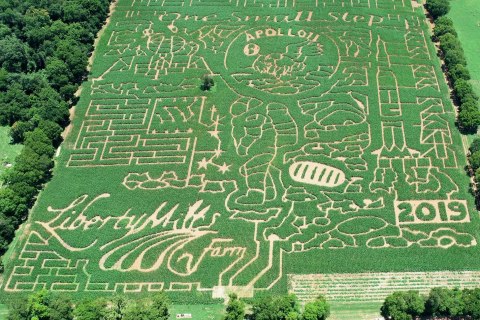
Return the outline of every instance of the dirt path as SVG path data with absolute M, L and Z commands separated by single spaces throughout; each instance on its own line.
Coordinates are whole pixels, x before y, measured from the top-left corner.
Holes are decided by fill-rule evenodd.
M 111 21 L 111 17 L 115 10 L 118 0 L 114 0 L 110 5 L 109 9 L 109 13 L 105 23 L 102 28 L 97 34 L 94 43 L 94 50 L 88 60 L 87 70 L 90 72 L 94 61 L 97 46 L 100 40 L 106 29 L 109 25 Z M 70 124 L 63 130 L 62 137 L 65 141 L 73 127 L 73 121 L 75 114 L 76 106 L 72 106 L 69 111 L 70 115 L 69 114 Z M 84 84 L 81 84 L 75 94 L 76 97 L 80 97 L 82 90 Z
M 109 13 L 105 23 L 100 31 L 98 32 L 94 42 L 94 50 L 88 61 L 88 63 L 87 70 L 90 71 L 94 61 L 97 46 L 106 29 L 109 25 L 111 21 L 111 17 L 115 11 L 116 6 L 118 2 L 118 0 L 114 0 L 110 5 L 109 9 Z

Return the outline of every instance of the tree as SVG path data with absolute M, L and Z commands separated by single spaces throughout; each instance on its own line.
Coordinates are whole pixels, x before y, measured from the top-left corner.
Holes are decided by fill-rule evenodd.
M 21 121 L 17 121 L 11 126 L 10 131 L 9 133 L 13 143 L 21 143 L 24 141 L 25 137 L 25 133 L 30 131 L 33 130 L 34 126 L 31 122 Z
M 244 303 L 240 300 L 239 300 L 237 295 L 233 293 L 229 295 L 229 300 L 228 304 L 226 308 L 226 314 L 223 318 L 223 320 L 243 320 L 245 315 L 245 307 Z
M 457 64 L 450 67 L 449 66 L 448 74 L 453 82 L 455 84 L 458 80 L 462 79 L 463 80 L 470 80 L 470 75 L 469 71 L 466 67 L 466 66 L 461 64 Z
M 25 26 L 23 30 L 28 43 L 34 48 L 38 48 L 45 40 L 50 38 L 50 26 L 52 22 L 49 15 L 48 11 L 44 9 L 39 9 L 32 7 L 27 10 L 27 11 L 24 17 Z
M 126 298 L 122 296 L 116 296 L 112 299 L 111 303 L 111 307 L 107 315 L 107 319 L 112 320 L 122 320 L 124 317 L 126 312 L 127 302 Z
M 52 143 L 48 136 L 39 128 L 25 134 L 25 143 L 24 141 L 25 148 L 29 148 L 39 155 L 47 155 L 50 159 L 54 155 L 55 151 L 52 145 Z
M 425 308 L 424 303 L 424 298 L 416 291 L 407 291 L 405 292 L 395 292 L 388 296 L 385 300 L 380 310 L 383 317 L 387 319 L 398 320 L 411 320 L 420 315 L 424 312 Z
M 83 79 L 83 77 L 86 73 L 86 69 L 88 62 L 88 56 L 84 46 L 79 46 L 77 42 L 70 39 L 65 40 L 61 40 L 57 42 L 57 47 L 54 53 L 55 57 L 65 62 L 72 75 L 73 82 L 80 83 Z
M 35 96 L 31 98 L 32 103 L 30 112 L 31 118 L 36 115 L 40 118 L 45 120 L 49 120 L 57 123 L 61 125 L 68 123 L 69 113 L 68 106 L 61 98 L 58 92 L 51 87 L 45 87 L 40 90 Z
M 461 64 L 462 65 L 466 65 L 466 59 L 463 50 L 464 49 L 458 48 L 454 49 L 450 49 L 445 51 L 444 54 L 444 58 L 445 64 L 449 67 Z
M 85 300 L 79 303 L 76 307 L 73 314 L 74 314 L 76 320 L 106 320 L 108 312 L 107 311 L 107 302 L 103 299 L 98 299 L 94 300 Z
M 480 151 L 476 151 L 478 152 L 475 152 L 471 155 L 469 161 L 470 159 L 470 164 L 472 168 L 474 171 L 480 168 Z
M 463 302 L 462 303 L 464 306 L 464 316 L 470 317 L 473 319 L 480 319 L 480 288 L 477 288 L 473 289 L 464 289 L 462 293 L 462 298 Z
M 60 125 L 52 121 L 46 120 L 40 120 L 37 126 L 40 130 L 42 130 L 45 134 L 51 141 L 54 147 L 58 147 L 60 143 L 61 143 L 63 139 L 61 135 L 62 135 L 63 129 Z
M 450 33 L 447 33 L 439 37 L 440 45 L 440 49 L 445 52 L 451 50 L 462 50 L 461 48 L 461 44 L 458 39 L 457 37 Z
M 14 229 L 15 224 L 12 218 L 7 217 L 2 214 L 0 214 L 0 256 L 4 254 L 7 250 L 8 248 L 8 244 L 13 240 L 14 236 L 15 228 Z M 1 273 L 4 271 L 0 272 Z
M 4 68 L 10 72 L 15 72 L 30 71 L 36 68 L 31 62 L 33 61 L 30 58 L 30 50 L 28 46 L 22 41 L 15 36 L 8 36 L 0 40 L 0 66 Z
M 17 121 L 22 120 L 27 120 L 28 109 L 30 108 L 30 98 L 23 90 L 22 85 L 18 83 L 11 85 L 7 92 L 0 94 L 0 125 L 11 125 Z
M 146 301 L 139 300 L 141 301 L 136 301 L 129 303 L 126 309 L 125 314 L 123 318 L 123 320 L 157 320 L 152 312 L 151 308 L 144 302 Z M 158 318 L 161 319 L 169 319 L 167 318 Z
M 325 298 L 325 297 L 320 295 L 312 302 L 307 303 L 305 306 L 304 311 L 302 315 L 302 320 L 325 320 L 330 314 L 330 307 Z
M 463 313 L 464 306 L 463 302 L 462 293 L 459 289 L 433 288 L 430 292 L 425 304 L 425 313 L 427 316 L 438 317 L 446 317 L 451 318 L 459 316 Z
M 471 154 L 476 153 L 474 152 L 480 151 L 480 138 L 475 138 L 472 142 L 469 149 L 470 153 Z
M 168 309 L 170 303 L 168 297 L 162 292 L 163 293 L 156 294 L 152 299 L 152 303 L 150 307 L 151 311 L 152 318 L 158 320 L 168 320 L 170 316 Z
M 478 101 L 478 96 L 474 93 L 472 85 L 467 81 L 462 79 L 459 79 L 459 80 L 455 82 L 454 88 L 454 92 L 455 96 L 460 103 L 464 104 L 467 100 Z
M 453 24 L 453 21 L 449 18 L 445 16 L 441 16 L 435 21 L 434 34 L 434 38 L 438 40 L 439 37 L 448 33 L 456 37 L 457 35 L 456 31 Z
M 16 299 L 12 301 L 9 305 L 9 310 L 7 319 L 10 320 L 23 320 L 30 319 L 29 316 L 29 309 L 28 302 L 26 298 L 19 298 L 21 299 Z
M 461 108 L 461 109 L 458 115 L 458 124 L 461 130 L 465 133 L 473 134 L 477 132 L 478 127 L 480 124 L 480 113 L 478 109 L 478 108 L 473 109 L 469 108 Z
M 293 320 L 300 319 L 300 313 L 298 304 L 294 295 L 286 295 L 288 296 L 274 297 L 265 297 L 257 299 L 252 305 L 252 314 L 248 315 L 248 319 L 255 320 Z
M 48 60 L 47 61 L 46 67 L 44 71 L 50 84 L 57 90 L 69 84 L 73 76 L 64 61 L 54 57 Z
M 28 319 L 37 320 L 73 320 L 73 305 L 69 298 L 68 298 L 63 295 L 59 295 L 53 294 L 44 289 L 29 296 L 27 301 L 21 301 L 21 303 L 16 302 L 10 307 L 8 320 L 24 320 Z
M 440 17 L 445 15 L 449 12 L 450 8 L 449 0 L 427 0 L 425 6 L 425 7 L 431 15 L 432 16 L 434 20 Z
M 214 85 L 214 81 L 212 77 L 210 75 L 206 74 L 202 76 L 202 81 L 201 90 L 205 91 L 209 91 Z

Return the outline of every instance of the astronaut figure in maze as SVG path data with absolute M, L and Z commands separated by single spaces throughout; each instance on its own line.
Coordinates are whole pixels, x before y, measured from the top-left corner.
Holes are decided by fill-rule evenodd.
M 298 138 L 298 128 L 287 107 L 281 103 L 275 102 L 265 104 L 255 99 L 239 99 L 231 105 L 232 123 L 232 134 L 237 154 L 246 161 L 240 168 L 240 173 L 245 179 L 245 186 L 241 191 L 241 195 L 235 198 L 236 204 L 249 205 L 261 205 L 276 199 L 280 180 L 280 171 L 276 165 L 283 163 L 279 149 L 297 144 Z

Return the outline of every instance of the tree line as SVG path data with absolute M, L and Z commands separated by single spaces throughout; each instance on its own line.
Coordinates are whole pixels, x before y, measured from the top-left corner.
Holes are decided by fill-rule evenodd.
M 88 299 L 75 303 L 65 294 L 60 295 L 43 289 L 27 297 L 12 301 L 9 309 L 8 320 L 135 320 L 166 320 L 170 318 L 170 302 L 165 293 L 161 292 L 144 299 L 130 299 L 123 296 L 115 296 L 109 299 L 104 298 Z M 246 308 L 247 304 L 238 298 L 235 294 L 231 294 L 221 320 L 325 320 L 329 315 L 329 306 L 323 295 L 305 305 L 302 311 L 295 295 L 275 296 L 266 296 L 248 300 L 248 311 Z
M 449 0 L 426 0 L 425 7 L 432 17 L 435 24 L 433 31 L 433 40 L 439 43 L 440 53 L 445 63 L 444 70 L 450 82 L 453 89 L 453 98 L 459 107 L 458 110 L 457 125 L 462 133 L 476 133 L 480 122 L 480 112 L 478 106 L 479 97 L 475 94 L 472 86 L 469 82 L 470 78 L 470 74 L 467 68 L 467 64 L 464 52 L 451 19 L 446 16 L 450 9 L 450 5 Z
M 386 298 L 381 308 L 381 315 L 386 319 L 396 320 L 433 319 L 471 319 L 473 320 L 480 319 L 480 288 L 459 290 L 458 288 L 453 289 L 441 288 L 432 288 L 427 297 L 418 293 L 418 291 L 402 291 L 394 292 Z
M 445 71 L 453 89 L 453 99 L 459 107 L 458 109 L 457 124 L 461 132 L 467 134 L 476 134 L 480 123 L 480 112 L 478 107 L 479 97 L 474 91 L 470 81 L 471 77 L 468 68 L 464 52 L 451 19 L 445 16 L 449 12 L 450 8 L 449 0 L 426 0 L 425 7 L 434 20 L 435 24 L 433 31 L 433 40 L 439 42 L 440 51 L 445 63 Z M 480 180 L 480 141 L 477 137 L 470 146 L 468 158 L 469 162 L 468 170 L 470 175 L 474 177 L 474 183 L 472 191 L 475 197 L 477 208 L 480 208 L 480 193 L 478 189 L 478 183 Z
M 15 165 L 1 178 L 3 185 L 0 189 L 0 257 L 6 251 L 14 236 L 14 231 L 26 218 L 39 191 L 50 178 L 53 165 L 54 150 L 62 141 L 61 133 L 69 121 L 69 109 L 76 101 L 75 93 L 87 74 L 88 57 L 92 53 L 95 36 L 108 16 L 108 8 L 111 0 L 10 0 L 0 2 L 0 125 L 9 126 L 12 143 L 23 143 L 24 147 L 15 161 Z
M 152 320 L 166 320 L 170 318 L 170 301 L 166 294 L 162 292 L 155 294 L 143 299 L 132 299 L 119 295 L 108 298 L 87 299 L 74 303 L 68 295 L 53 293 L 46 290 L 41 290 L 26 297 L 11 301 L 9 311 L 8 320 Z M 386 297 L 380 309 L 380 313 L 385 319 L 394 320 L 439 319 L 476 320 L 480 319 L 480 288 L 461 290 L 457 288 L 451 289 L 438 287 L 431 289 L 428 295 L 423 295 L 416 291 L 396 291 Z M 278 296 L 269 295 L 246 299 L 239 299 L 237 295 L 231 293 L 221 319 L 226 320 L 326 320 L 330 314 L 330 306 L 324 296 L 320 296 L 301 307 L 294 294 Z

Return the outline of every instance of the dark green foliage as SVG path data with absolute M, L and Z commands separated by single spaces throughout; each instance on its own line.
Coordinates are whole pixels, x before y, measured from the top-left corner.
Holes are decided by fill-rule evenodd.
M 433 288 L 430 292 L 425 304 L 425 315 L 435 317 L 446 317 L 451 318 L 459 316 L 462 314 L 464 307 L 462 295 L 461 291 L 457 289 L 437 288 Z
M 76 320 L 107 320 L 108 313 L 107 306 L 107 301 L 102 299 L 98 299 L 96 300 L 85 300 L 76 305 L 75 309 L 73 313 Z
M 274 297 L 266 297 L 257 299 L 252 305 L 252 314 L 248 315 L 246 319 L 255 320 L 289 320 L 300 319 L 300 312 L 298 304 L 294 295 L 286 295 L 288 296 Z
M 31 59 L 31 50 L 29 46 L 15 36 L 8 36 L 0 40 L 0 66 L 10 72 L 25 72 L 34 70 L 36 67 L 34 63 Z
M 12 125 L 10 132 L 13 143 L 25 143 L 25 147 L 16 160 L 16 165 L 4 177 L 4 186 L 0 191 L 0 214 L 3 232 L 0 232 L 0 256 L 4 253 L 13 237 L 13 230 L 24 220 L 39 191 L 48 180 L 53 166 L 52 157 L 55 149 L 61 142 L 62 127 L 68 125 L 69 105 L 75 102 L 74 94 L 79 84 L 85 77 L 89 53 L 93 48 L 94 37 L 107 17 L 110 0 L 69 0 L 48 1 L 26 0 L 0 2 L 0 125 Z
M 464 316 L 468 316 L 472 318 L 473 319 L 480 319 L 480 291 L 479 287 L 474 289 L 464 289 L 462 292 L 462 301 L 463 299 L 462 305 L 464 306 L 464 310 L 463 312 Z
M 29 317 L 29 313 L 28 302 L 26 298 L 20 298 L 22 299 L 17 299 L 12 302 L 9 306 L 9 311 L 7 319 L 10 320 L 21 320 L 30 319 Z
M 453 21 L 449 18 L 445 16 L 443 16 L 438 18 L 435 22 L 435 26 L 433 32 L 435 40 L 436 39 L 446 34 L 450 34 L 454 36 L 458 36 L 457 35 L 456 31 L 453 25 Z
M 480 124 L 480 113 L 478 109 L 462 108 L 459 113 L 458 116 L 458 123 L 460 128 L 463 133 L 471 134 L 475 134 L 477 131 L 477 129 Z
M 465 80 L 458 80 L 455 84 L 454 89 L 454 93 L 456 97 L 462 104 L 465 103 L 468 98 L 472 98 L 472 100 L 478 100 L 478 96 L 474 93 L 472 85 L 467 81 Z
M 108 318 L 112 320 L 122 320 L 125 315 L 128 300 L 125 297 L 121 296 L 116 296 L 112 299 L 111 303 L 111 307 L 109 311 L 109 315 Z
M 478 151 L 480 151 L 480 138 L 475 138 L 470 146 L 469 150 L 470 152 L 470 154 L 472 154 Z
M 457 122 L 458 126 L 462 133 L 471 134 L 477 132 L 477 129 L 480 124 L 480 112 L 478 109 L 478 98 L 468 80 L 470 80 L 470 74 L 467 68 L 467 64 L 461 44 L 457 38 L 457 34 L 453 26 L 453 22 L 449 18 L 442 16 L 448 12 L 449 8 L 448 0 L 427 0 L 426 7 L 435 19 L 436 18 L 433 38 L 440 41 L 440 48 L 442 52 L 446 67 L 447 75 L 450 79 L 454 89 L 453 93 L 456 100 L 460 106 Z
M 245 307 L 244 303 L 240 300 L 239 300 L 237 295 L 235 294 L 230 294 L 229 296 L 229 300 L 228 304 L 226 308 L 226 313 L 224 317 L 223 316 L 223 320 L 243 320 L 245 315 Z
M 68 67 L 64 61 L 55 57 L 48 60 L 46 65 L 45 72 L 48 80 L 52 87 L 58 90 L 63 87 L 69 84 L 73 78 L 73 76 L 70 71 Z
M 480 168 L 480 152 L 478 151 L 476 152 L 474 152 L 470 157 L 470 163 L 473 170 L 478 170 L 476 169 Z
M 440 45 L 440 49 L 444 52 L 445 52 L 449 50 L 462 50 L 461 48 L 461 44 L 456 36 L 450 33 L 448 33 L 439 37 Z
M 395 292 L 387 297 L 384 302 L 380 310 L 383 317 L 387 319 L 398 320 L 407 320 L 414 319 L 418 316 L 422 314 L 425 310 L 424 299 L 417 291 L 407 291 L 405 292 Z
M 21 143 L 24 141 L 25 137 L 25 133 L 33 130 L 34 127 L 32 123 L 30 122 L 21 121 L 17 121 L 11 126 L 10 130 L 10 134 L 13 143 Z
M 466 59 L 464 55 L 463 50 L 459 48 L 458 48 L 450 50 L 444 52 L 444 60 L 446 65 L 449 66 L 453 66 L 461 64 L 462 65 L 466 65 Z
M 164 293 L 161 293 L 154 296 L 150 299 L 144 300 L 130 301 L 125 307 L 124 316 L 120 319 L 125 320 L 168 320 L 170 316 L 168 309 L 169 302 L 168 299 Z M 118 319 L 118 314 L 116 311 L 113 318 Z
M 453 65 L 448 71 L 448 74 L 453 83 L 455 83 L 459 80 L 470 80 L 470 74 L 467 68 L 462 64 L 455 64 L 457 65 Z
M 150 298 L 142 300 L 131 300 L 121 296 L 116 296 L 109 300 L 102 298 L 84 300 L 78 303 L 74 306 L 68 296 L 51 293 L 46 290 L 42 290 L 32 294 L 26 299 L 15 300 L 10 304 L 8 320 L 85 320 L 168 320 L 170 316 L 168 309 L 169 304 L 169 300 L 163 292 L 157 294 Z
M 302 316 L 301 320 L 325 320 L 330 314 L 330 307 L 326 300 L 324 296 L 319 296 L 312 302 L 307 303 L 305 306 Z
M 52 121 L 48 120 L 40 120 L 37 125 L 38 128 L 44 132 L 46 136 L 50 139 L 54 147 L 58 147 L 60 143 L 61 143 L 63 139 L 61 135 L 63 131 L 63 128 L 58 124 Z
M 381 314 L 387 319 L 397 320 L 398 319 L 415 319 L 420 316 L 424 319 L 480 319 L 480 289 L 465 289 L 462 291 L 458 289 L 436 288 L 432 288 L 427 298 L 419 296 L 418 292 L 411 291 L 403 292 L 395 292 L 386 298 L 384 303 L 381 308 Z
M 425 7 L 429 12 L 433 18 L 433 19 L 437 19 L 442 16 L 446 15 L 449 12 L 450 8 L 449 0 L 427 0 L 425 4 Z
M 53 294 L 45 290 L 41 290 L 29 297 L 27 301 L 15 301 L 11 305 L 8 318 L 10 320 L 25 320 L 29 319 L 48 320 L 73 320 L 73 303 L 64 295 Z
M 214 81 L 212 77 L 210 75 L 206 74 L 202 76 L 202 83 L 200 88 L 204 91 L 209 91 L 214 85 Z

